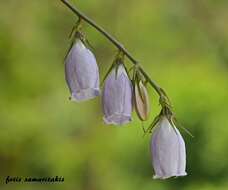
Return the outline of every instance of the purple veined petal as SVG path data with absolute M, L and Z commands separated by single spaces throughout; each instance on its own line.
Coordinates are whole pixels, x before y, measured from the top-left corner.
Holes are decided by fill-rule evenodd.
M 70 51 L 66 59 L 65 64 L 65 77 L 71 93 L 71 99 L 79 102 L 91 99 L 97 96 L 99 96 L 100 92 L 99 87 L 99 72 L 95 56 L 94 56 L 90 50 L 85 47 L 81 40 L 77 40 Z
M 116 77 L 116 72 L 114 68 L 106 79 L 103 92 L 102 99 L 104 115 L 103 119 L 106 124 L 121 125 L 128 123 L 131 121 L 132 104 L 132 88 L 131 81 L 130 81 L 123 65 L 119 65 L 117 76 Z
M 186 158 L 185 147 L 183 139 L 180 134 L 177 128 L 173 128 L 166 117 L 162 117 L 156 127 L 152 136 L 151 144 L 153 165 L 155 173 L 154 179 L 166 179 L 175 176 L 182 176 L 186 175 L 185 168 Z

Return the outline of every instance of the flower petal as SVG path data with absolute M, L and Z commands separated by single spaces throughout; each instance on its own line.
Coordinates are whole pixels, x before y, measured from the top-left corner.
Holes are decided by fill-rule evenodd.
M 119 65 L 118 71 L 116 76 L 116 72 L 115 68 L 114 68 L 106 79 L 105 82 L 102 99 L 103 102 L 104 120 L 105 123 L 108 124 L 120 125 L 125 124 L 131 121 L 132 103 L 132 90 L 131 83 L 123 66 Z
M 81 40 L 77 40 L 75 44 L 74 44 L 67 57 L 65 63 L 65 72 L 66 80 L 72 95 L 72 100 L 80 101 L 84 101 L 95 97 L 99 95 L 99 73 L 97 63 L 95 58 L 91 51 L 85 47 Z
M 162 117 L 156 127 L 152 136 L 151 145 L 153 161 L 153 166 L 155 171 L 155 175 L 154 178 L 164 179 L 175 176 L 181 176 L 186 175 L 185 169 L 186 161 L 185 145 L 183 139 L 180 134 L 177 128 L 175 128 L 171 125 L 166 117 Z

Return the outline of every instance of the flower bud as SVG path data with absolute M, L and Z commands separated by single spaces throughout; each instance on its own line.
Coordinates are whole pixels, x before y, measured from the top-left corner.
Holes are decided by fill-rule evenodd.
M 69 88 L 71 93 L 71 99 L 79 102 L 91 99 L 99 95 L 100 94 L 99 85 L 99 73 L 97 64 L 96 59 L 92 52 L 88 49 L 84 45 L 81 40 L 77 39 L 66 58 L 65 63 L 65 77 Z
M 131 121 L 132 105 L 132 86 L 125 69 L 123 65 L 121 64 L 112 69 L 105 81 L 102 99 L 104 115 L 103 119 L 106 124 L 110 124 L 119 125 L 125 124 Z
M 143 84 L 141 80 L 138 84 L 136 83 L 135 82 L 134 91 L 134 95 L 136 111 L 139 118 L 143 121 L 147 120 L 150 112 L 150 106 L 148 93 L 146 88 Z
M 175 176 L 183 176 L 187 175 L 186 170 L 185 172 L 186 166 L 186 156 L 185 143 L 179 131 L 176 127 L 171 125 L 169 121 L 165 116 L 161 116 L 160 120 L 154 130 L 151 142 L 152 155 L 153 161 L 153 166 L 155 171 L 155 175 L 154 178 L 157 179 L 164 179 Z

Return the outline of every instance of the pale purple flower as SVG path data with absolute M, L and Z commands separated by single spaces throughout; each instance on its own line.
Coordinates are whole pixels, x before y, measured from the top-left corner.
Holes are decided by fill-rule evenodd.
M 151 144 L 153 163 L 153 165 L 155 173 L 154 179 L 164 179 L 175 176 L 183 176 L 187 175 L 186 171 L 186 156 L 185 143 L 180 133 L 176 127 L 173 127 L 165 116 L 162 116 L 155 129 L 152 136 Z
M 99 73 L 97 64 L 96 59 L 92 52 L 88 49 L 84 45 L 81 40 L 77 39 L 75 43 L 71 49 L 65 61 L 65 77 L 71 93 L 71 99 L 77 101 L 83 101 L 94 98 L 100 94 L 99 85 Z
M 103 103 L 103 107 L 104 115 L 103 119 L 106 124 L 122 125 L 127 123 L 131 121 L 132 105 L 132 86 L 125 69 L 123 65 L 121 63 L 118 67 L 118 71 L 116 74 L 116 68 L 113 68 L 113 69 L 108 76 L 105 82 L 102 99 Z

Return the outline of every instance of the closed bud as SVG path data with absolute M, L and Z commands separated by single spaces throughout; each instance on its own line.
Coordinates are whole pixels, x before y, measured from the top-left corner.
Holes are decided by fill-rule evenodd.
M 120 125 L 125 124 L 131 121 L 132 105 L 132 86 L 125 69 L 123 65 L 121 64 L 113 68 L 112 70 L 107 77 L 105 81 L 103 93 L 102 98 L 104 117 L 103 118 L 105 123 L 108 124 Z
M 166 116 L 161 116 L 160 120 L 156 126 L 152 137 L 151 144 L 153 163 L 155 174 L 154 178 L 164 179 L 172 177 L 183 176 L 187 175 L 186 170 L 185 172 L 186 166 L 186 156 L 185 143 L 178 129 L 174 126 L 172 126 Z
M 94 98 L 100 94 L 99 85 L 99 73 L 97 64 L 96 59 L 92 52 L 88 49 L 84 45 L 81 40 L 77 39 L 66 58 L 65 63 L 65 77 L 71 93 L 71 99 L 80 102 L 78 101 L 83 101 Z
M 134 96 L 136 111 L 139 118 L 143 121 L 147 120 L 150 112 L 150 106 L 148 93 L 146 88 L 142 82 L 141 80 L 139 83 L 135 82 L 134 91 Z

